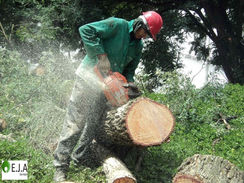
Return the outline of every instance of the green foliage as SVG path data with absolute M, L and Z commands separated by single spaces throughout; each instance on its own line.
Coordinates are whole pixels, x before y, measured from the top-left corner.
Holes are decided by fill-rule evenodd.
M 37 182 L 44 183 L 51 182 L 49 178 L 53 176 L 52 159 L 50 156 L 40 152 L 40 151 L 35 149 L 31 146 L 29 144 L 25 139 L 20 139 L 16 142 L 0 141 L 0 151 L 1 157 L 0 161 L 9 160 L 28 160 L 28 180 L 24 181 L 29 183 L 34 182 L 32 183 Z M 13 182 L 20 182 L 18 181 L 10 181 Z
M 2 45 L 9 47 L 17 48 L 28 53 L 29 51 L 28 57 L 31 57 L 31 53 L 36 54 L 48 50 L 48 46 L 52 43 L 52 46 L 56 45 L 57 50 L 60 46 L 65 50 L 76 50 L 79 46 L 79 41 L 80 37 L 78 31 L 78 27 L 85 23 L 102 19 L 103 15 L 103 11 L 101 9 L 102 3 L 91 1 L 85 1 L 81 2 L 77 0 L 73 1 L 69 0 L 59 1 L 54 0 L 50 1 L 31 1 L 33 0 L 17 1 L 12 0 L 5 2 L 0 2 L 0 7 L 1 15 L 0 20 L 7 36 L 11 36 L 11 40 L 7 40 L 5 36 L 1 37 L 0 38 Z M 94 3 L 98 3 L 97 7 L 94 7 Z M 22 50 L 23 44 L 26 49 Z M 10 41 L 11 45 L 8 44 Z
M 22 53 L 0 49 L 0 118 L 7 120 L 8 128 L 2 133 L 6 134 L 13 133 L 14 138 L 19 139 L 14 143 L 0 141 L 0 152 L 2 160 L 9 159 L 25 159 L 29 161 L 29 182 L 51 182 L 53 174 L 52 159 L 52 146 L 58 136 L 62 126 L 65 110 L 74 80 L 74 70 L 77 66 L 59 52 L 60 45 L 64 51 L 79 48 L 80 40 L 77 29 L 82 24 L 112 16 L 116 16 L 128 19 L 136 18 L 143 11 L 156 9 L 163 15 L 164 27 L 156 42 L 150 44 L 143 54 L 143 63 L 146 68 L 146 72 L 139 76 L 140 86 L 144 91 L 144 95 L 156 101 L 167 105 L 172 111 L 176 119 L 176 126 L 170 142 L 156 147 L 149 148 L 144 160 L 141 172 L 134 172 L 139 182 L 146 183 L 171 182 L 173 176 L 177 172 L 177 168 L 185 158 L 197 153 L 204 154 L 212 154 L 224 157 L 237 165 L 240 169 L 244 169 L 243 149 L 244 93 L 243 86 L 230 84 L 223 86 L 216 83 L 210 84 L 201 89 L 196 89 L 187 78 L 174 72 L 161 73 L 160 70 L 167 71 L 180 67 L 179 60 L 179 49 L 175 41 L 182 42 L 184 37 L 183 30 L 197 33 L 193 45 L 199 57 L 206 59 L 209 55 L 209 50 L 204 43 L 207 35 L 203 28 L 193 21 L 191 15 L 182 13 L 179 9 L 187 10 L 191 8 L 197 11 L 200 7 L 197 1 L 180 1 L 172 6 L 160 6 L 165 1 L 119 1 L 77 1 L 65 0 L 59 1 L 53 0 L 49 1 L 39 0 L 0 0 L 0 21 L 6 34 L 1 30 L 0 44 L 9 48 L 17 47 Z M 242 66 L 243 54 L 240 37 L 235 35 L 239 35 L 239 28 L 242 23 L 236 10 L 238 1 L 225 1 L 228 15 L 231 27 L 237 33 L 225 34 L 220 39 L 223 46 L 231 45 L 225 53 L 229 50 L 235 50 L 230 53 L 228 58 L 237 55 L 237 62 L 227 62 L 224 66 L 236 71 L 234 77 L 242 81 L 243 77 L 241 70 Z M 72 165 L 68 175 L 71 180 L 85 182 L 105 182 L 104 175 L 100 168 L 93 170 L 83 167 L 78 168 Z M 44 68 L 44 75 L 37 75 L 29 70 L 29 66 L 27 62 L 30 58 Z M 213 64 L 222 65 L 225 57 L 219 57 L 219 49 L 215 47 Z M 225 116 L 232 129 L 227 130 L 221 118 Z M 205 17 L 215 21 L 210 15 Z M 130 167 L 134 171 L 134 166 L 129 163 Z M 155 90 L 160 85 L 161 89 Z M 213 1 L 209 1 L 211 6 Z M 200 21 L 199 17 L 195 19 Z
M 223 68 L 230 82 L 243 84 L 244 80 L 243 67 L 244 50 L 242 33 L 244 16 L 242 12 L 243 4 L 238 1 L 231 0 L 225 1 L 191 1 L 187 0 L 169 2 L 164 0 L 156 1 L 140 1 L 136 0 L 124 1 L 116 1 L 108 0 L 104 1 L 94 0 L 64 0 L 60 1 L 56 0 L 47 1 L 41 0 L 11 0 L 7 1 L 0 1 L 0 21 L 1 25 L 0 40 L 1 45 L 9 48 L 21 50 L 26 59 L 33 59 L 36 63 L 40 57 L 42 52 L 48 50 L 51 42 L 57 50 L 61 47 L 65 51 L 75 50 L 81 47 L 80 37 L 78 31 L 78 27 L 86 23 L 103 19 L 111 16 L 115 16 L 129 20 L 136 18 L 144 11 L 155 10 L 161 14 L 164 20 L 164 25 L 157 42 L 149 44 L 143 55 L 143 63 L 146 67 L 146 71 L 151 77 L 155 77 L 154 73 L 157 67 L 164 71 L 169 71 L 181 66 L 180 61 L 179 49 L 177 44 L 184 41 L 184 36 L 188 33 L 194 33 L 194 40 L 192 43 L 192 49 L 196 53 L 197 57 Z M 206 43 L 207 36 L 212 40 L 211 44 Z M 213 31 L 217 30 L 218 34 Z M 212 54 L 212 57 L 208 57 Z
M 44 75 L 37 75 L 33 72 L 29 71 L 29 64 L 23 60 L 17 52 L 9 51 L 5 49 L 0 49 L 0 72 L 1 76 L 0 85 L 0 118 L 6 120 L 8 127 L 2 133 L 7 135 L 11 133 L 13 138 L 18 142 L 11 142 L 0 140 L 0 148 L 1 160 L 28 160 L 28 180 L 24 182 L 37 182 L 44 183 L 52 182 L 54 169 L 52 153 L 54 149 L 61 130 L 67 104 L 73 84 L 74 78 L 74 67 L 70 60 L 60 54 L 56 54 L 51 52 L 45 52 L 41 58 L 40 63 L 45 68 Z M 70 179 L 83 182 L 105 182 L 105 177 L 100 168 L 96 169 L 91 169 L 83 167 L 78 168 L 72 164 L 68 175 Z
M 184 40 L 184 36 L 182 31 L 181 30 L 183 29 L 181 20 L 179 22 L 181 16 L 183 15 L 179 12 L 174 11 L 171 11 L 167 12 L 162 15 L 164 23 L 162 29 L 157 37 L 157 41 L 154 42 L 149 44 L 148 45 L 145 49 L 142 58 L 142 62 L 145 67 L 145 69 L 146 73 L 151 74 L 151 77 L 157 77 L 154 72 L 158 69 L 165 72 L 166 71 L 171 71 L 181 67 L 179 53 L 180 53 L 180 49 L 178 45 L 178 44 Z M 177 37 L 174 36 L 177 35 Z
M 177 51 L 177 41 L 182 42 L 184 32 L 186 36 L 189 33 L 194 34 L 194 39 L 192 42 L 192 49 L 198 58 L 223 68 L 228 80 L 232 83 L 236 83 L 243 84 L 244 80 L 243 60 L 244 58 L 243 29 L 244 20 L 243 7 L 243 3 L 240 1 L 229 0 L 223 1 L 216 1 L 208 0 L 204 1 L 194 0 L 168 1 L 169 0 L 151 1 L 125 0 L 118 3 L 121 12 L 126 16 L 131 13 L 130 8 L 134 6 L 135 12 L 154 10 L 158 11 L 162 16 L 164 20 L 164 25 L 160 37 L 159 35 L 160 41 L 149 46 L 149 50 L 145 52 L 145 57 L 143 62 L 147 65 L 147 73 L 154 73 L 155 69 L 154 66 L 157 66 L 164 71 L 176 67 L 179 59 Z M 210 38 L 211 41 L 206 42 L 206 38 Z M 128 7 L 128 12 L 123 11 Z M 110 4 L 116 4 L 116 1 Z M 117 6 L 112 6 L 113 8 Z
M 244 73 L 243 69 L 244 49 L 242 31 L 243 33 L 243 20 L 244 14 L 240 13 L 243 8 L 243 4 L 238 1 L 229 0 L 225 1 L 214 1 L 208 0 L 203 2 L 201 1 L 186 1 L 181 5 L 176 8 L 185 12 L 185 16 L 183 16 L 185 20 L 185 24 L 184 29 L 187 32 L 192 32 L 194 35 L 194 39 L 192 42 L 192 50 L 194 50 L 198 58 L 211 63 L 218 66 L 222 67 L 228 79 L 231 83 L 235 83 L 244 84 Z M 206 38 L 208 38 L 212 41 L 206 41 Z
M 50 151 L 52 143 L 54 143 L 59 134 L 62 124 L 68 99 L 72 88 L 74 77 L 74 69 L 71 63 L 68 59 L 56 54 L 45 53 L 40 62 L 44 71 L 43 75 L 38 75 L 29 71 L 28 63 L 21 59 L 19 54 L 5 50 L 0 50 L 0 63 L 1 83 L 0 88 L 1 92 L 0 97 L 0 106 L 1 104 L 0 113 L 1 117 L 7 121 L 8 127 L 5 133 L 15 132 L 14 135 L 17 136 L 20 134 L 29 137 L 34 145 L 44 150 Z
M 2 23 L 6 33 L 12 40 L 7 40 L 4 36 L 0 38 L 2 45 L 9 47 L 7 48 L 17 49 L 21 52 L 23 57 L 32 61 L 38 63 L 42 52 L 50 49 L 50 47 L 57 50 L 60 49 L 67 51 L 74 50 L 80 48 L 80 37 L 78 31 L 79 26 L 89 22 L 96 21 L 113 16 L 124 18 L 128 20 L 136 18 L 141 14 L 142 10 L 137 4 L 128 2 L 89 0 L 77 1 L 67 0 L 59 1 L 55 0 L 49 1 L 32 1 L 28 0 L 22 1 L 7 1 L 1 4 L 5 5 L 0 7 L 1 15 L 0 22 Z M 145 64 L 147 69 L 146 72 L 152 74 L 151 78 L 157 66 L 158 67 L 165 71 L 168 71 L 180 67 L 178 54 L 179 49 L 176 44 L 175 40 L 179 41 L 183 39 L 182 24 L 179 20 L 182 15 L 175 11 L 166 13 L 163 18 L 165 26 L 158 38 L 159 38 L 157 42 L 149 44 L 143 56 L 143 64 Z M 171 37 L 176 35 L 176 34 L 180 35 L 173 40 L 172 41 Z M 147 11 L 149 7 L 142 6 L 144 11 Z M 11 13 L 11 17 L 7 16 Z
M 196 89 L 190 84 L 189 80 L 176 73 L 164 73 L 158 78 L 163 80 L 164 84 L 159 93 L 153 93 L 149 94 L 145 91 L 145 95 L 158 102 L 166 105 L 171 109 L 176 119 L 176 124 L 174 132 L 170 137 L 171 141 L 158 147 L 153 147 L 149 148 L 144 160 L 143 165 L 142 172 L 137 173 L 138 181 L 147 183 L 149 179 L 151 183 L 163 182 L 170 183 L 177 170 L 177 168 L 184 159 L 195 154 L 210 154 L 223 157 L 233 163 L 241 169 L 244 170 L 244 162 L 243 153 L 244 143 L 243 138 L 244 128 L 243 130 L 244 113 L 243 106 L 244 90 L 243 86 L 230 84 L 223 86 L 216 83 L 209 84 L 201 89 Z M 232 128 L 227 129 L 222 120 L 223 116 Z
M 166 105 L 170 108 L 174 115 L 176 120 L 176 125 L 170 142 L 157 146 L 148 148 L 144 157 L 142 164 L 141 171 L 135 172 L 135 154 L 131 154 L 126 160 L 126 164 L 137 178 L 138 182 L 145 183 L 156 183 L 161 182 L 170 183 L 177 170 L 177 168 L 184 159 L 197 153 L 202 154 L 211 154 L 223 157 L 236 165 L 241 169 L 244 169 L 243 149 L 244 145 L 243 136 L 244 131 L 242 127 L 244 119 L 243 106 L 244 91 L 243 86 L 230 84 L 223 86 L 217 83 L 211 83 L 201 89 L 196 89 L 191 83 L 189 79 L 175 72 L 167 72 L 165 73 L 157 72 L 157 76 L 162 85 L 162 87 L 152 93 L 144 90 L 144 95 L 158 102 Z M 36 75 L 28 72 L 29 65 L 22 59 L 18 53 L 0 49 L 0 71 L 1 75 L 0 96 L 0 117 L 6 120 L 8 124 L 8 128 L 2 133 L 6 134 L 13 133 L 13 138 L 17 139 L 17 142 L 11 142 L 0 141 L 0 152 L 2 160 L 28 160 L 29 166 L 29 180 L 26 182 L 52 182 L 54 169 L 52 166 L 52 155 L 54 143 L 58 137 L 63 121 L 67 99 L 70 95 L 74 77 L 74 71 L 73 64 L 65 57 L 60 54 L 55 54 L 51 52 L 47 52 L 43 53 L 40 62 L 45 69 L 45 74 L 41 75 Z M 89 183 L 105 182 L 105 177 L 101 167 L 94 169 L 83 167 L 77 167 L 72 164 L 68 173 L 69 180 L 80 182 L 91 182 Z M 221 119 L 220 114 L 226 118 L 232 129 L 228 130 Z M 147 78 L 142 76 L 141 87 L 149 85 Z
M 74 182 L 78 182 L 83 183 L 81 182 L 92 183 L 104 183 L 106 182 L 104 173 L 102 169 L 102 167 L 100 167 L 92 169 L 81 165 L 80 167 L 75 166 L 72 164 L 71 163 L 70 169 L 68 175 L 68 179 L 74 181 Z

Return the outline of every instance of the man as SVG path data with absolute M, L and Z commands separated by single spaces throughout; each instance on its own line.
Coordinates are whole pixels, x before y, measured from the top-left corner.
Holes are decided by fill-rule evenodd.
M 163 22 L 161 16 L 157 13 L 153 11 L 144 12 L 144 13 L 136 19 L 129 21 L 122 19 L 113 17 L 100 21 L 87 24 L 80 27 L 79 31 L 87 54 L 80 65 L 76 72 L 77 78 L 75 83 L 67 110 L 66 118 L 64 123 L 63 128 L 57 148 L 54 153 L 54 166 L 57 168 L 54 176 L 54 181 L 64 181 L 66 177 L 66 173 L 68 169 L 71 158 L 77 163 L 81 162 L 84 154 L 94 137 L 99 120 L 105 109 L 106 105 L 106 99 L 102 91 L 101 83 L 94 72 L 94 67 L 97 67 L 100 72 L 106 76 L 110 71 L 114 72 L 118 72 L 125 76 L 131 88 L 135 89 L 136 87 L 133 83 L 133 77 L 141 56 L 142 50 L 142 43 L 141 39 L 149 36 L 155 40 L 156 40 L 156 35 L 161 29 Z

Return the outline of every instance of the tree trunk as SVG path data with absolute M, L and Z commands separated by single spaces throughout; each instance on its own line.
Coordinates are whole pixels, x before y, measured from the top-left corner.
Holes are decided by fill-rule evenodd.
M 181 165 L 178 169 L 178 173 L 176 175 L 173 180 L 173 183 L 243 183 L 244 177 L 244 175 L 243 171 L 241 171 L 234 165 L 228 161 L 223 159 L 223 158 L 211 155 L 200 155 L 198 154 L 186 159 L 185 159 Z
M 221 60 L 221 65 L 229 82 L 234 84 L 237 83 L 241 84 L 242 86 L 244 83 L 244 46 L 239 43 L 234 43 L 230 37 L 230 41 L 219 41 L 218 45 L 216 42 L 216 47 L 218 48 L 219 56 L 219 60 Z
M 230 19 L 228 12 L 228 5 L 227 1 L 217 1 L 201 0 L 200 4 L 205 11 L 206 15 L 201 18 L 208 30 L 209 34 L 213 31 L 214 27 L 218 33 L 214 35 L 209 35 L 209 36 L 215 44 L 217 49 L 218 55 L 219 56 L 215 55 L 214 63 L 212 64 L 222 66 L 226 76 L 229 82 L 234 83 L 244 84 L 244 48 L 242 32 L 243 28 L 243 15 L 244 17 L 243 8 L 244 4 L 242 0 L 232 3 L 234 11 L 234 16 Z
M 172 132 L 175 124 L 174 118 L 170 110 L 165 106 L 161 104 L 155 102 L 149 99 L 141 97 L 137 99 L 129 101 L 128 103 L 118 108 L 109 111 L 103 116 L 102 123 L 97 132 L 96 141 L 106 146 L 115 144 L 125 146 L 142 146 L 146 147 L 149 146 L 158 145 L 167 140 L 169 136 Z
M 130 101 L 126 104 L 120 107 L 113 109 L 108 109 L 102 118 L 100 126 L 98 127 L 95 139 L 95 146 L 93 142 L 92 149 L 98 157 L 102 165 L 107 178 L 108 183 L 134 183 L 137 181 L 127 167 L 120 159 L 124 159 L 128 151 L 135 149 L 141 150 L 148 146 L 158 145 L 167 140 L 169 136 L 172 132 L 175 124 L 174 118 L 170 110 L 165 106 L 146 98 L 141 97 Z M 136 168 L 138 169 L 142 157 L 138 157 Z
M 116 157 L 115 156 L 111 156 L 107 158 L 106 158 L 103 163 L 103 169 L 106 175 L 107 181 L 109 183 L 136 183 L 136 179 L 135 178 L 123 162 Z
M 111 151 L 99 144 L 95 141 L 94 140 L 90 147 L 93 152 L 94 152 L 96 157 L 101 163 L 103 167 L 104 172 L 106 176 L 107 183 L 136 183 L 136 179 L 130 171 L 122 161 L 114 154 Z

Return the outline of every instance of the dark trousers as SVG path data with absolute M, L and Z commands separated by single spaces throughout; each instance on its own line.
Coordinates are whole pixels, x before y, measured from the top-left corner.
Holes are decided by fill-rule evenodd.
M 95 133 L 100 121 L 100 119 L 105 110 L 106 106 L 106 99 L 101 89 L 100 84 L 96 78 L 94 77 L 84 79 L 79 77 L 77 77 L 70 99 L 67 109 L 65 120 L 63 126 L 58 145 L 54 153 L 54 167 L 68 168 L 71 158 L 78 162 L 83 156 L 86 152 L 87 148 L 94 138 Z

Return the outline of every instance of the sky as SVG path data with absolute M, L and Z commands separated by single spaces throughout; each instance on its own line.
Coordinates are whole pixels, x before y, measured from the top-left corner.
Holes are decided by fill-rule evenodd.
M 192 82 L 197 88 L 201 88 L 211 80 L 211 76 L 215 75 L 220 82 L 222 83 L 226 83 L 227 81 L 227 79 L 223 70 L 224 69 L 220 69 L 218 70 L 215 65 L 205 63 L 202 61 L 197 60 L 193 53 L 190 54 L 189 52 L 190 48 L 190 42 L 192 38 L 190 36 L 188 40 L 188 41 L 182 44 L 181 49 L 182 47 L 182 52 L 183 56 L 182 61 L 183 59 L 183 68 L 179 70 L 182 73 L 190 77 L 192 81 Z

